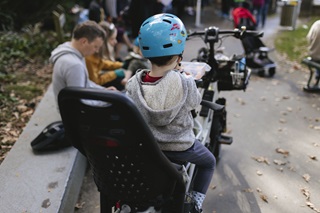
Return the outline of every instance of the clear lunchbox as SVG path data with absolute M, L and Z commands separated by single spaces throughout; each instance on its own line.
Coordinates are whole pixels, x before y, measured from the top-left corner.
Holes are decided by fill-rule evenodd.
M 203 62 L 193 62 L 181 61 L 181 70 L 184 72 L 193 76 L 193 78 L 197 79 L 201 79 L 202 77 L 205 73 L 206 72 L 211 70 L 211 67 L 207 64 Z

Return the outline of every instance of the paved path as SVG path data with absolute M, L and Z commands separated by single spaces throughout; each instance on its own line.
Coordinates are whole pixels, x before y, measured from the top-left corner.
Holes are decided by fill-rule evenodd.
M 260 78 L 253 74 L 246 92 L 239 91 L 221 92 L 221 96 L 227 97 L 228 123 L 228 131 L 234 138 L 234 143 L 230 146 L 222 146 L 222 157 L 219 162 L 204 204 L 204 213 L 237 213 L 241 212 L 248 213 L 276 213 L 296 212 L 311 213 L 316 211 L 311 209 L 312 205 L 319 210 L 320 206 L 319 170 L 320 148 L 320 131 L 316 129 L 319 127 L 320 95 L 305 94 L 301 89 L 306 81 L 307 73 L 292 67 L 301 65 L 287 62 L 275 52 L 270 55 L 277 62 L 277 70 L 274 78 Z M 86 176 L 79 202 L 83 204 L 81 209 L 75 212 L 79 213 L 89 212 L 94 213 L 99 213 L 99 196 L 90 176 Z M 231 29 L 233 25 L 231 21 L 219 18 L 213 7 L 206 7 L 202 13 L 201 22 L 204 27 L 212 25 L 225 29 Z M 279 15 L 277 14 L 268 18 L 264 31 L 265 35 L 263 41 L 272 48 L 274 38 L 277 32 L 282 29 L 279 25 Z M 196 51 L 202 44 L 200 39 L 187 43 L 183 60 L 189 60 L 196 55 Z M 229 54 L 233 52 L 239 53 L 243 51 L 240 42 L 236 40 L 231 40 L 223 44 Z M 188 29 L 196 30 L 194 17 L 184 17 L 184 21 Z M 277 147 L 290 153 L 287 155 L 276 151 Z

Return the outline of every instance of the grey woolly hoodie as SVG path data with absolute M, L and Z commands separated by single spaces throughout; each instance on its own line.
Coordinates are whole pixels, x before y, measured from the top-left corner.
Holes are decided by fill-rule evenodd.
M 76 49 L 72 47 L 70 42 L 65 42 L 52 51 L 51 55 L 50 60 L 54 65 L 53 69 L 52 80 L 53 90 L 56 100 L 59 93 L 63 88 L 72 86 L 73 87 L 98 88 L 102 89 L 102 87 L 89 80 L 88 73 L 85 62 L 85 60 L 81 53 Z
M 147 70 L 142 70 L 130 79 L 127 84 L 127 94 L 136 104 L 142 114 L 145 118 L 159 144 L 161 149 L 165 151 L 184 151 L 191 147 L 195 140 L 195 136 L 193 132 L 193 118 L 191 114 L 191 110 L 196 108 L 201 103 L 201 96 L 197 88 L 193 78 L 189 77 L 177 71 L 171 70 L 159 80 L 153 83 L 141 81 L 142 76 L 146 74 Z

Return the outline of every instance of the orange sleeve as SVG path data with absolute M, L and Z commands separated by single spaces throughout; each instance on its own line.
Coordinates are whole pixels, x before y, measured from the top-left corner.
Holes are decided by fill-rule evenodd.
M 100 85 L 104 85 L 104 84 L 113 80 L 117 77 L 114 71 L 109 71 L 101 75 L 100 72 L 102 68 L 102 59 L 99 58 L 93 55 L 89 56 L 88 56 L 84 59 L 86 60 L 86 64 L 89 76 L 89 79 L 96 83 Z
M 101 64 L 102 62 L 101 69 L 104 70 L 113 70 L 121 68 L 123 65 L 123 63 L 118 61 L 113 61 L 105 59 L 102 59 Z

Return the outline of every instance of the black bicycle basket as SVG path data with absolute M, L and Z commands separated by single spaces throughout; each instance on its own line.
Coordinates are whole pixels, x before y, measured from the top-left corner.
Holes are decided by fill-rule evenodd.
M 216 74 L 216 79 L 218 82 L 218 90 L 220 91 L 237 90 L 245 90 L 247 86 L 250 74 L 247 68 L 246 67 L 245 58 L 241 57 L 233 57 L 233 59 L 224 61 L 218 61 L 219 63 L 219 68 Z

